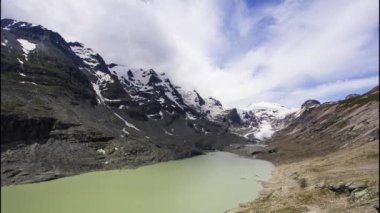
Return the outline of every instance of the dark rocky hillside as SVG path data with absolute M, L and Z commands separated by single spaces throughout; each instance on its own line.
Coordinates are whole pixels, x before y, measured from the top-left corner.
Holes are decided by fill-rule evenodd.
M 229 132 L 226 126 L 208 120 L 199 109 L 185 102 L 188 102 L 170 81 L 151 70 L 136 69 L 130 72 L 115 72 L 115 64 L 107 65 L 101 56 L 77 42 L 68 43 L 57 33 L 43 27 L 7 19 L 1 19 L 1 169 L 2 185 L 41 181 L 93 170 L 122 168 L 187 157 L 199 154 L 207 150 L 221 149 L 232 141 L 237 142 L 245 140 Z M 205 100 L 197 93 L 197 105 L 205 105 Z M 144 76 L 139 83 L 134 75 Z M 139 84 L 147 78 L 146 85 Z M 142 86 L 151 86 L 144 90 Z M 131 77 L 120 77 L 124 74 Z

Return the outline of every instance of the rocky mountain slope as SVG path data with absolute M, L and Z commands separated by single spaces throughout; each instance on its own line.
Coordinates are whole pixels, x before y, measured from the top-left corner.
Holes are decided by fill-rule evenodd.
M 244 142 L 243 138 L 231 134 L 227 126 L 207 119 L 208 115 L 214 112 L 213 107 L 219 108 L 220 103 L 212 98 L 203 99 L 197 92 L 186 92 L 172 84 L 166 76 L 149 69 L 134 69 L 119 65 L 106 63 L 99 54 L 77 42 L 67 42 L 57 33 L 40 26 L 8 19 L 1 19 L 1 167 L 2 185 L 41 181 L 79 173 L 91 170 L 121 168 L 186 157 L 202 153 L 205 150 L 221 149 L 232 141 L 237 142 Z
M 379 112 L 379 97 L 378 86 L 372 90 L 362 95 L 335 102 L 330 102 L 321 104 L 317 103 L 308 106 L 304 106 L 299 113 L 301 115 L 295 119 L 285 128 L 275 133 L 268 143 L 272 148 L 276 148 L 280 151 L 271 154 L 271 159 L 278 159 L 277 162 L 293 161 L 299 159 L 331 153 L 341 149 L 348 148 L 358 144 L 376 141 L 379 139 L 379 122 L 378 118 Z M 301 150 L 299 146 L 301 143 L 305 146 Z M 288 153 L 290 156 L 283 156 Z
M 255 157 L 269 160 L 275 163 L 276 167 L 271 181 L 264 184 L 264 190 L 259 199 L 250 203 L 242 204 L 240 208 L 229 212 L 378 212 L 379 205 L 379 86 L 362 95 L 347 96 L 345 100 L 321 104 L 317 101 L 311 100 L 304 103 L 300 111 L 296 112 L 298 116 L 289 123 L 286 127 L 275 133 L 267 142 L 268 146 L 245 154 Z M 241 149 L 235 152 L 244 153 Z

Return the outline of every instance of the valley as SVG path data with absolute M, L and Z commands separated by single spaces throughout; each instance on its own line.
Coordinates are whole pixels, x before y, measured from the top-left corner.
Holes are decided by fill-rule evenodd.
M 287 108 L 279 104 L 264 102 L 255 103 L 244 108 L 225 108 L 220 101 L 212 97 L 203 97 L 196 90 L 188 91 L 172 82 L 168 75 L 149 68 L 138 68 L 123 64 L 107 62 L 96 52 L 79 42 L 68 42 L 58 33 L 39 25 L 8 19 L 1 19 L 1 181 L 3 202 L 12 203 L 9 208 L 16 208 L 12 200 L 24 194 L 23 188 L 28 189 L 23 199 L 28 201 L 36 188 L 66 182 L 67 184 L 58 187 L 58 200 L 63 199 L 65 185 L 78 186 L 86 182 L 96 196 L 108 187 L 96 189 L 103 177 L 108 174 L 116 178 L 115 182 L 129 188 L 133 180 L 127 174 L 153 168 L 153 173 L 143 173 L 140 177 L 154 176 L 155 168 L 165 167 L 157 178 L 162 179 L 164 188 L 154 189 L 154 179 L 145 180 L 151 185 L 144 195 L 149 194 L 151 189 L 157 194 L 167 189 L 173 180 L 178 180 L 178 191 L 171 191 L 166 196 L 173 200 L 174 193 L 182 205 L 172 206 L 166 203 L 163 211 L 182 212 L 276 212 L 378 212 L 379 200 L 379 90 L 378 86 L 363 94 L 350 94 L 343 100 L 321 103 L 316 100 L 307 100 L 298 108 Z M 195 185 L 182 189 L 193 173 L 204 173 L 205 177 L 196 176 L 200 181 L 192 183 L 202 186 L 213 194 L 201 199 L 205 208 L 200 210 L 182 203 L 181 199 L 192 200 L 191 193 L 206 193 L 193 191 Z M 116 212 L 122 212 L 122 207 L 108 202 L 105 206 L 92 206 L 101 212 L 114 208 Z M 226 179 L 213 186 L 212 170 Z M 263 178 L 244 178 L 247 170 L 252 177 L 258 172 Z M 35 212 L 57 212 L 48 206 L 43 211 L 36 208 Z M 45 199 L 49 192 L 48 188 L 37 199 Z M 132 199 L 133 195 L 118 191 L 121 195 Z M 186 165 L 172 166 L 190 161 L 190 171 Z M 234 196 L 228 191 L 223 191 L 223 186 L 228 186 Z M 213 154 L 222 158 L 214 161 Z M 132 181 L 123 184 L 122 178 Z M 263 183 L 264 189 L 259 193 L 261 187 L 259 183 Z M 226 204 L 213 208 L 216 203 Z M 79 192 L 78 196 L 90 196 Z M 135 205 L 143 205 L 137 199 Z M 127 176 L 114 175 L 121 172 Z M 161 201 L 152 199 L 153 204 Z M 199 169 L 195 165 L 203 165 Z M 92 183 L 92 175 L 96 177 Z

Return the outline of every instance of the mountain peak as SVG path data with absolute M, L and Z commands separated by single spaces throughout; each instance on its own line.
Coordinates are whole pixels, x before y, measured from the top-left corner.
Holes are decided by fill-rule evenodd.
M 68 44 L 72 47 L 82 47 L 83 48 L 84 47 L 83 43 L 75 42 L 68 42 Z
M 1 19 L 1 28 L 7 30 L 18 28 L 23 28 L 28 27 L 26 28 L 35 27 L 40 27 L 42 29 L 47 29 L 40 25 L 36 25 L 31 23 L 20 21 L 13 19 L 7 18 L 3 18 L 5 19 Z

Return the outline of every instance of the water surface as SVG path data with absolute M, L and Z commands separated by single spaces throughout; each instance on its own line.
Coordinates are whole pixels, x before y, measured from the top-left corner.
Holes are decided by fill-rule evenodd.
M 103 213 L 107 212 L 118 213 L 150 213 L 154 212 L 171 213 L 220 213 L 232 208 L 237 208 L 239 203 L 250 201 L 256 198 L 262 187 L 258 180 L 269 180 L 273 165 L 269 162 L 260 160 L 244 158 L 230 153 L 220 152 L 214 152 L 209 154 L 186 159 L 161 163 L 130 170 L 120 170 L 93 172 L 46 182 L 6 187 L 1 187 L 1 212 L 6 213 Z

